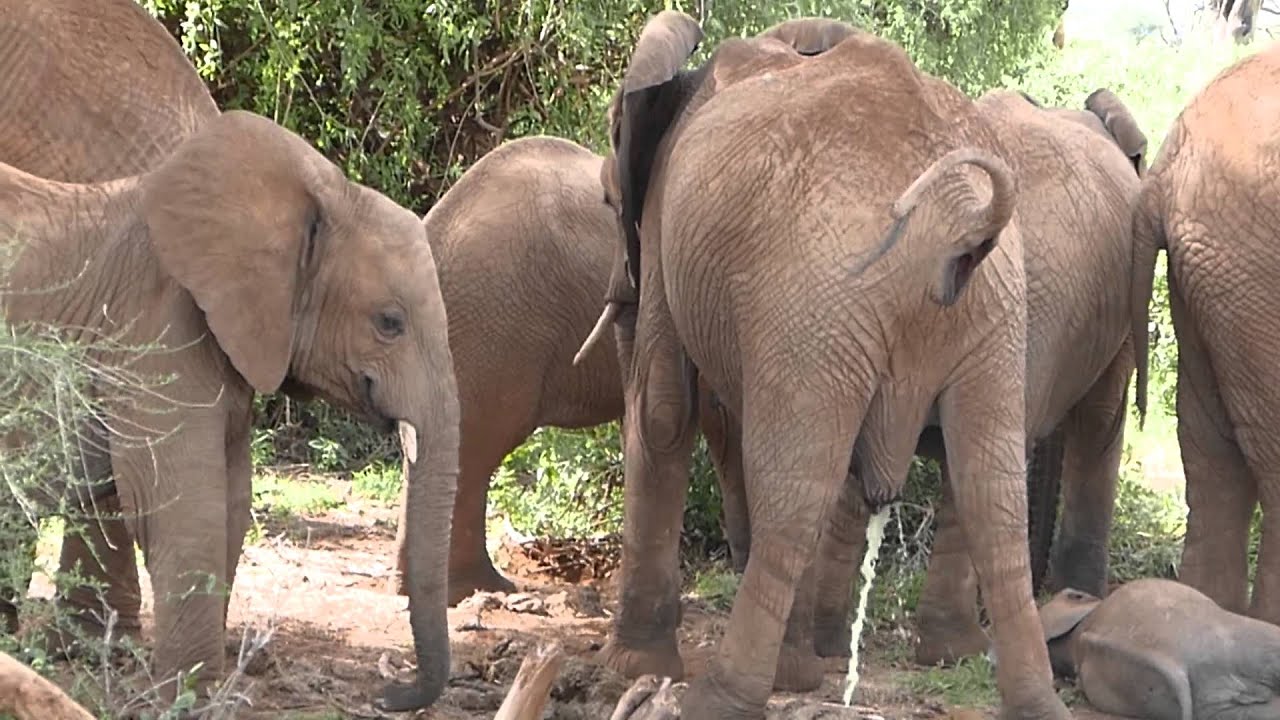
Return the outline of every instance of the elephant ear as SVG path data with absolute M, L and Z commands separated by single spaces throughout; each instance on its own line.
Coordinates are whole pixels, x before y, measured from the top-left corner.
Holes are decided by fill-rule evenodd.
M 827 51 L 848 37 L 864 31 L 848 23 L 830 18 L 807 17 L 784 21 L 773 26 L 760 33 L 759 37 L 777 39 L 791 46 L 801 55 L 814 56 Z
M 193 296 L 211 331 L 237 371 L 260 393 L 275 392 L 286 378 L 291 358 L 296 310 L 305 302 L 304 292 L 318 256 L 317 229 L 323 219 L 317 193 L 323 190 L 323 181 L 342 174 L 299 137 L 261 116 L 232 110 L 209 121 L 141 182 L 141 207 L 153 249 L 162 267 Z
M 612 108 L 612 133 L 621 207 L 619 211 L 626 239 L 627 267 L 632 284 L 639 288 L 639 227 L 656 149 L 690 95 L 686 91 L 682 69 L 703 38 L 703 32 L 696 20 L 684 13 L 668 10 L 657 14 L 648 21 L 641 33 L 628 65 L 621 88 Z
M 1114 92 L 1106 88 L 1101 88 L 1090 94 L 1085 102 L 1085 108 L 1098 117 L 1122 151 L 1131 161 L 1137 173 L 1142 176 L 1145 166 L 1145 157 L 1148 140 L 1127 108 Z
M 1070 633 L 1094 610 L 1101 601 L 1091 594 L 1068 588 L 1054 595 L 1039 611 L 1044 637 L 1046 643 Z

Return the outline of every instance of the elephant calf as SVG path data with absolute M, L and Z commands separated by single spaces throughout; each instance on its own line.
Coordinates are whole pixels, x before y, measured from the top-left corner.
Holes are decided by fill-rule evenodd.
M 1280 627 L 1224 610 L 1203 593 L 1179 582 L 1160 579 L 1140 579 L 1120 587 L 1103 600 L 1073 589 L 1062 590 L 1039 610 L 1055 674 L 1078 677 L 1079 686 L 1089 702 L 1104 712 L 1154 720 L 1183 720 L 1221 718 L 1280 719 Z

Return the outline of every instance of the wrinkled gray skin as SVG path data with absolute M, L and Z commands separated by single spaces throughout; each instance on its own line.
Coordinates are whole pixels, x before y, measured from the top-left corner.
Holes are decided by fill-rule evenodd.
M 1040 609 L 1042 625 L 1056 675 L 1077 678 L 1077 685 L 1091 705 L 1108 713 L 1146 720 L 1275 720 L 1280 717 L 1280 627 L 1224 610 L 1205 595 L 1175 580 L 1138 579 L 1116 589 L 1104 600 L 1071 588 L 1058 593 Z
M 1275 356 L 1280 330 L 1280 289 L 1275 280 L 1280 274 L 1280 214 L 1280 159 L 1276 153 L 1280 130 L 1274 120 L 1280 110 L 1280 95 L 1257 90 L 1280 86 L 1280 44 L 1252 55 L 1223 71 L 1192 99 L 1175 121 L 1143 185 L 1135 220 L 1133 331 L 1137 339 L 1137 408 L 1146 413 L 1148 316 L 1158 249 L 1167 248 L 1170 310 L 1178 346 L 1176 412 L 1189 513 L 1179 578 L 1227 609 L 1280 625 L 1280 478 L 1276 472 L 1280 449 L 1280 371 Z M 1259 503 L 1262 511 L 1257 567 L 1250 596 L 1249 559 L 1250 526 Z
M 155 594 L 155 647 L 151 669 L 169 700 L 178 692 L 170 678 L 199 664 L 196 689 L 205 689 L 223 673 L 226 599 L 250 521 L 251 477 L 250 442 L 253 394 L 289 387 L 324 398 L 389 431 L 398 428 L 417 458 L 408 481 L 408 515 L 420 519 L 408 528 L 410 620 L 420 669 L 416 685 L 389 687 L 382 704 L 403 710 L 431 704 L 442 691 L 450 668 L 446 608 L 446 553 L 457 473 L 458 410 L 445 313 L 425 232 L 415 215 L 370 189 L 354 184 L 304 140 L 265 118 L 241 111 L 211 117 L 150 172 L 105 183 L 73 184 L 46 180 L 0 165 L 0 231 L 13 239 L 17 254 L 2 300 L 9 326 L 50 325 L 75 342 L 107 336 L 126 347 L 160 346 L 124 355 L 110 347 L 91 350 L 94 360 L 108 366 L 122 364 L 147 379 L 172 378 L 158 390 L 95 386 L 102 415 L 111 417 L 108 458 L 126 525 L 143 550 Z
M 156 165 L 201 124 L 219 112 L 204 84 L 173 38 L 135 0 L 0 0 L 0 161 L 37 177 L 66 182 L 96 182 L 135 175 Z M 104 586 L 102 601 L 117 612 L 116 636 L 136 636 L 140 628 L 140 591 L 132 538 L 118 516 L 119 502 L 109 483 L 109 462 L 102 452 L 102 441 L 86 442 L 82 476 L 95 481 L 93 497 L 80 497 L 83 506 L 91 502 L 100 518 L 64 535 L 58 569 L 65 574 L 76 569 L 92 582 L 71 588 L 61 600 L 89 634 L 101 634 L 97 617 L 103 613 L 98 591 L 90 586 L 94 580 Z M 16 613 L 0 598 L 0 615 L 16 626 Z M 81 435 L 101 435 L 100 428 L 85 428 Z
M 976 102 L 999 132 L 1020 184 L 1019 212 L 1027 286 L 1026 422 L 1029 443 L 1036 443 L 1028 485 L 1034 553 L 1051 542 L 1059 481 L 1063 496 L 1062 525 L 1053 547 L 1048 586 L 1052 590 L 1073 586 L 1102 597 L 1108 577 L 1107 547 L 1123 441 L 1127 383 L 1133 367 L 1129 304 L 1132 251 L 1131 214 L 1136 201 L 1147 141 L 1119 99 L 1105 88 L 1088 96 L 1085 110 L 1043 108 L 1018 92 L 996 90 Z M 948 482 L 944 482 L 937 531 L 917 612 L 920 639 L 916 649 L 916 661 L 929 665 L 983 652 L 988 643 L 977 617 L 977 581 L 965 547 Z M 819 656 L 848 656 L 853 573 L 863 551 L 868 514 L 859 499 L 846 491 L 829 520 L 821 542 L 815 640 Z M 945 480 L 948 469 L 943 445 L 933 418 L 916 451 L 940 462 Z
M 779 675 L 795 683 L 822 672 L 820 661 L 785 651 L 804 644 L 786 626 L 798 603 L 810 597 L 819 527 L 849 472 L 851 456 L 867 502 L 877 506 L 898 496 L 924 423 L 935 410 L 944 429 L 955 495 L 1003 657 L 998 679 L 1007 718 L 1069 717 L 1052 687 L 1047 651 L 1039 638 L 1027 556 L 1023 379 L 1025 369 L 1025 290 L 1013 173 L 1001 159 L 999 137 L 974 103 L 946 83 L 922 74 L 896 45 L 853 31 L 828 51 L 808 58 L 777 38 L 728 39 L 697 71 L 681 71 L 703 34 L 694 19 L 670 10 L 650 19 L 639 39 L 610 115 L 613 152 L 601 175 L 607 196 L 619 213 L 621 246 L 604 313 L 612 316 L 626 390 L 626 491 L 620 605 L 602 659 L 624 674 L 683 675 L 674 632 L 679 621 L 678 541 L 697 403 L 692 381 L 700 376 L 742 423 L 744 471 L 753 546 L 728 628 L 715 657 L 682 698 L 682 718 L 759 718 Z
M 510 591 L 515 586 L 494 568 L 485 547 L 485 511 L 490 478 L 505 457 L 540 426 L 584 428 L 621 418 L 624 407 L 617 358 L 611 353 L 592 353 L 573 363 L 579 340 L 591 332 L 605 290 L 617 242 L 615 212 L 604 202 L 599 180 L 603 158 L 568 140 L 539 136 L 506 142 L 473 164 L 422 219 L 439 268 L 441 292 L 449 312 L 449 340 L 455 364 L 461 410 L 460 473 L 449 559 L 449 603 L 454 604 L 477 590 Z M 704 411 L 700 423 L 714 463 L 723 476 L 740 478 L 740 470 L 723 472 L 724 448 L 739 446 L 738 437 L 725 438 L 724 409 Z M 397 540 L 397 563 L 401 572 L 408 565 L 403 533 L 410 519 L 402 517 Z M 745 510 L 733 508 L 733 501 L 742 502 L 742 492 L 726 492 L 728 516 L 745 517 Z

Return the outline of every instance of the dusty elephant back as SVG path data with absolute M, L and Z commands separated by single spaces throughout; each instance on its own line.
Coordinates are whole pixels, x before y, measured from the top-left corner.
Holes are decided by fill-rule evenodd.
M 1141 183 L 1132 164 L 1094 115 L 1070 110 L 1044 109 L 1033 106 L 1018 94 L 1008 91 L 986 95 L 977 102 L 997 126 L 1005 158 L 1018 174 L 1020 194 L 1018 204 L 1027 284 L 1027 419 L 1029 431 L 1040 437 L 1052 431 L 1059 421 L 1094 384 L 1120 350 L 1131 329 L 1128 310 L 1132 243 L 1131 217 Z
M 90 182 L 134 175 L 153 166 L 205 120 L 217 114 L 216 105 L 194 68 L 162 25 L 132 0 L 0 0 L 0 151 L 0 160 L 41 177 L 71 182 Z
M 951 86 L 919 71 L 901 49 L 874 36 L 851 36 L 826 53 L 723 88 L 689 120 L 673 146 L 663 200 L 661 237 L 688 239 L 662 248 L 668 296 L 696 292 L 703 304 L 736 308 L 733 330 L 723 326 L 731 320 L 716 315 L 695 319 L 710 325 L 703 329 L 678 328 L 683 336 L 726 337 L 746 346 L 777 344 L 772 307 L 810 304 L 814 286 L 831 286 L 830 300 L 839 316 L 866 314 L 857 287 L 902 271 L 911 260 L 901 252 L 878 258 L 862 280 L 856 271 L 874 257 L 892 222 L 889 208 L 934 159 L 961 143 L 998 147 L 990 128 L 969 99 Z M 1021 291 L 1016 232 L 1006 232 L 974 279 L 975 286 L 957 310 L 983 318 L 968 326 L 948 318 L 921 292 L 918 318 L 939 325 L 934 338 L 961 352 L 983 333 L 971 330 L 1002 322 L 1009 308 L 1022 304 L 988 291 L 990 275 L 1011 271 L 1003 288 Z M 716 243 L 717 255 L 693 251 L 708 233 L 733 235 L 733 242 Z M 750 289 L 762 282 L 780 289 L 765 307 Z M 711 368 L 698 366 L 709 377 L 739 377 L 740 367 Z M 704 217 L 733 218 L 714 227 L 702 221 Z M 777 237 L 804 239 L 804 244 L 770 242 Z M 715 353 L 720 358 L 737 358 L 737 351 Z M 795 176 L 809 179 L 797 186 Z
M 487 402 L 482 393 L 517 391 L 529 396 L 526 404 L 511 396 L 501 399 L 504 406 L 540 405 L 539 424 L 577 423 L 575 408 L 594 414 L 605 397 L 611 414 L 621 414 L 621 387 L 615 353 L 594 353 L 579 367 L 571 362 L 579 343 L 590 333 L 605 294 L 617 238 L 616 218 L 604 201 L 599 176 L 603 159 L 578 144 L 556 137 L 537 136 L 506 142 L 475 163 L 428 212 L 423 221 L 436 258 L 450 329 L 450 340 L 464 404 Z M 544 386 L 562 389 L 556 396 L 537 399 Z

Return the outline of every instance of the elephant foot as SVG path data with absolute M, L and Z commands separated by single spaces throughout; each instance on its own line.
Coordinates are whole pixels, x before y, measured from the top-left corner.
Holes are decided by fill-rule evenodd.
M 833 617 L 829 619 L 823 619 L 821 610 L 814 626 L 814 645 L 817 656 L 821 658 L 847 658 L 851 656 L 850 645 L 852 636 L 851 623 L 846 617 Z
M 756 706 L 734 696 L 716 678 L 718 672 L 714 669 L 707 674 L 700 676 L 691 682 L 681 701 L 680 720 L 763 720 L 765 715 L 763 706 Z
M 1057 693 L 1048 684 L 1043 691 L 1036 693 L 1030 697 L 1017 699 L 1002 699 L 1001 709 L 999 715 L 1000 720 L 1069 720 L 1073 717 Z
M 487 561 L 480 563 L 476 563 L 469 566 L 451 570 L 449 576 L 449 588 L 448 603 L 451 608 L 477 591 L 511 593 L 516 591 L 516 585 L 510 580 L 502 575 Z M 397 594 L 406 595 L 407 591 L 401 586 Z
M 961 658 L 985 653 L 989 649 L 990 640 L 976 620 L 970 620 L 962 625 L 957 623 L 939 624 L 922 622 L 919 630 L 920 636 L 916 646 L 915 657 L 916 663 L 924 666 L 953 665 Z M 956 630 L 957 624 L 962 629 Z
M 683 678 L 683 662 L 673 637 L 669 642 L 661 640 L 642 647 L 624 647 L 616 638 L 611 637 L 597 655 L 597 660 L 602 664 L 629 679 L 639 678 L 644 675 L 653 675 L 679 681 Z
M 801 693 L 813 691 L 820 687 L 825 675 L 825 667 L 820 657 L 812 651 L 807 651 L 793 646 L 783 645 L 780 651 L 773 684 L 773 688 L 778 691 Z

